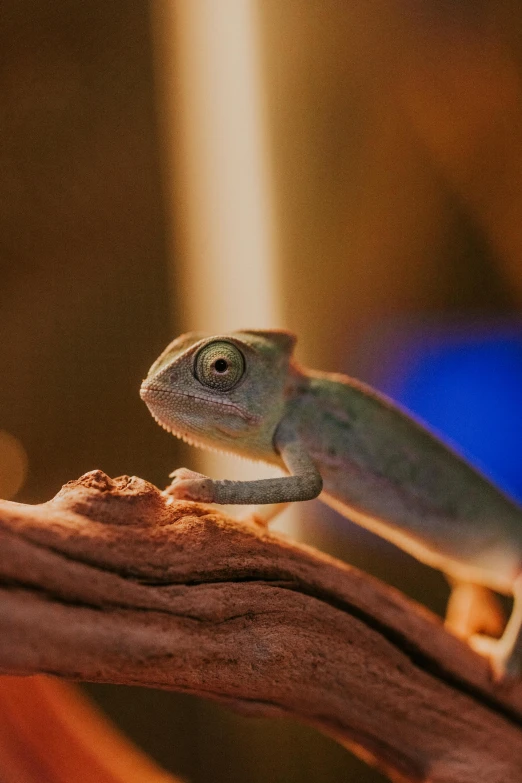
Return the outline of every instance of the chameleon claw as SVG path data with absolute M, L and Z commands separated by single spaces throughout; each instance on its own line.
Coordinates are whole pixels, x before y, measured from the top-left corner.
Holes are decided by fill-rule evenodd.
M 198 502 L 213 503 L 213 483 L 211 479 L 199 473 L 183 468 L 179 468 L 169 475 L 173 478 L 172 482 L 164 491 L 170 498 L 180 500 L 190 500 Z
M 209 478 L 204 475 L 186 468 L 182 467 L 175 470 L 169 474 L 169 478 L 174 479 L 173 484 L 177 481 L 193 480 L 204 479 Z
M 506 678 L 519 677 L 521 673 L 519 663 L 515 656 L 510 656 L 506 645 L 502 643 L 502 639 L 497 639 L 479 634 L 475 634 L 469 640 L 469 644 L 475 651 L 489 660 L 490 665 L 494 680 L 498 682 Z

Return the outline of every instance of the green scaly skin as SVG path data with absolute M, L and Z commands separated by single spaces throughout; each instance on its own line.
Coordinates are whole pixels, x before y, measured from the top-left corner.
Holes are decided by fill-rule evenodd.
M 197 446 L 227 451 L 282 467 L 290 476 L 252 481 L 217 481 L 185 469 L 176 470 L 168 492 L 173 498 L 220 504 L 271 504 L 263 517 L 268 521 L 281 504 L 318 497 L 349 518 L 401 547 L 422 561 L 443 571 L 456 584 L 481 585 L 515 597 L 514 610 L 501 640 L 472 637 L 473 646 L 491 658 L 497 676 L 506 672 L 520 674 L 522 659 L 522 509 L 400 407 L 368 387 L 346 376 L 308 371 L 291 359 L 296 337 L 282 330 L 248 330 L 210 337 L 193 333 L 175 339 L 152 365 L 140 393 L 158 423 L 173 434 Z

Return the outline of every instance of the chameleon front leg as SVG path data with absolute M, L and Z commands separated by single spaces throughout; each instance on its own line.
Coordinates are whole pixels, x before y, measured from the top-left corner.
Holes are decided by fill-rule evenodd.
M 291 475 L 278 478 L 245 481 L 213 480 L 207 477 L 182 468 L 174 472 L 172 484 L 165 491 L 175 499 L 187 499 L 206 503 L 262 505 L 279 506 L 290 502 L 307 500 L 317 497 L 322 489 L 322 478 L 305 448 L 296 440 L 286 440 L 279 445 L 279 453 Z M 281 509 L 277 508 L 269 511 L 265 518 L 271 518 Z
M 288 507 L 288 502 L 280 503 L 259 504 L 238 519 L 242 520 L 252 522 L 265 528 L 271 521 Z M 164 493 L 170 496 L 172 501 L 176 498 L 181 481 L 210 480 L 202 474 L 183 468 L 178 468 L 168 476 L 174 480 L 170 486 L 165 489 Z

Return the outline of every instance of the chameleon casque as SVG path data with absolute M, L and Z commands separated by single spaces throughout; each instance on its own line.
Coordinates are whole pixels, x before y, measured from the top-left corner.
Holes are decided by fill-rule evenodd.
M 192 332 L 176 338 L 155 361 L 141 387 L 141 395 L 156 421 L 169 432 L 196 446 L 227 451 L 282 467 L 289 476 L 251 481 L 215 480 L 182 468 L 172 473 L 173 481 L 166 491 L 174 498 L 221 504 L 266 504 L 254 517 L 266 523 L 287 503 L 319 497 L 341 514 L 404 549 L 421 561 L 442 571 L 453 586 L 452 630 L 469 640 L 473 647 L 490 658 L 495 676 L 522 674 L 522 509 L 464 460 L 397 405 L 364 384 L 342 375 L 309 371 L 291 359 L 296 338 L 289 332 L 277 330 L 246 330 L 211 337 Z M 514 596 L 512 614 L 500 640 L 475 633 L 480 624 L 469 615 L 469 596 L 475 589 L 491 619 L 490 628 L 498 624 L 489 590 Z

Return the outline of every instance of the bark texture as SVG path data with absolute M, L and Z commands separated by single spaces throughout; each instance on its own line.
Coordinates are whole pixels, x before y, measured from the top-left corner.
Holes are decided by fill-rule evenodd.
M 140 479 L 126 476 L 112 480 L 96 470 L 66 485 L 52 501 L 36 506 L 0 502 L 0 673 L 16 675 L 50 673 L 76 680 L 133 684 L 184 691 L 221 701 L 250 714 L 296 717 L 333 736 L 388 773 L 392 780 L 438 783 L 519 783 L 522 779 L 522 682 L 493 683 L 486 662 L 460 641 L 446 633 L 438 619 L 391 588 L 345 564 L 251 524 L 238 523 L 207 506 L 186 502 L 169 503 L 155 487 Z

